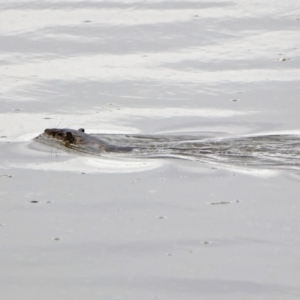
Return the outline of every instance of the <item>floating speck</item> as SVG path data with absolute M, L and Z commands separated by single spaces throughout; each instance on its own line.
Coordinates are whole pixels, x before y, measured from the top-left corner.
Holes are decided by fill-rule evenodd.
M 14 176 L 5 174 L 0 174 L 0 177 L 12 178 Z

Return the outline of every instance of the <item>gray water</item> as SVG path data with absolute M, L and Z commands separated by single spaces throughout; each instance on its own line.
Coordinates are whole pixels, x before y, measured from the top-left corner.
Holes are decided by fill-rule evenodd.
M 1 256 L 0 290 L 2 299 L 43 300 L 119 299 L 142 300 L 163 300 L 296 300 L 300 299 L 300 220 L 298 142 L 299 131 L 300 51 L 300 0 L 98 0 L 0 0 L 0 232 Z M 33 138 L 49 127 L 82 128 L 116 145 L 134 144 L 138 153 L 109 153 L 99 156 L 74 151 L 66 152 L 34 142 Z

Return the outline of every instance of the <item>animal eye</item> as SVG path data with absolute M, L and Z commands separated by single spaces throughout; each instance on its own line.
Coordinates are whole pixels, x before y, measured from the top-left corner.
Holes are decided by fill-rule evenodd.
M 73 143 L 75 140 L 71 132 L 67 132 L 66 135 L 66 141 L 71 142 L 69 143 Z

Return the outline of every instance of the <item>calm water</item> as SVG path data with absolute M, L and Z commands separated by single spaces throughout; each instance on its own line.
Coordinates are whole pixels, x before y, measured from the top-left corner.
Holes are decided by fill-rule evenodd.
M 294 136 L 299 134 L 300 48 L 300 5 L 298 0 L 173 1 L 161 0 L 62 1 L 0 0 L 0 153 L 0 189 L 1 295 L 6 299 L 91 299 L 240 300 L 295 300 L 300 298 L 299 273 L 299 183 L 298 172 L 282 169 L 299 166 L 298 155 L 299 146 Z M 99 158 L 51 152 L 48 147 L 44 152 L 32 148 L 32 139 L 49 127 L 85 128 L 88 133 L 97 133 L 113 142 L 145 144 L 144 137 L 168 136 L 161 144 L 170 146 L 170 136 L 197 136 L 197 140 L 174 143 L 190 152 L 188 156 L 198 162 L 180 159 L 120 160 L 115 157 Z M 155 147 L 162 142 L 154 140 Z M 202 151 L 190 151 L 194 147 Z

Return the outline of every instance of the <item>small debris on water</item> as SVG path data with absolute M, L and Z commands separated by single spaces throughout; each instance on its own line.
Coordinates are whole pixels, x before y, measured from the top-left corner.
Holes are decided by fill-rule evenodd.
M 130 182 L 132 183 L 136 183 L 142 180 L 140 178 L 136 178 L 138 179 L 134 179 L 134 180 Z
M 7 136 L 1 136 L 0 138 L 7 138 Z
M 223 205 L 235 203 L 239 203 L 241 201 L 238 200 L 234 200 L 236 201 L 227 201 L 213 202 L 209 203 L 209 205 Z
M 40 202 L 36 200 L 32 200 L 32 201 L 29 202 L 31 203 L 33 203 L 36 204 Z
M 230 101 L 235 102 L 241 101 L 238 99 L 233 99 Z
M 53 239 L 56 241 L 62 240 L 60 239 L 62 238 L 57 237 Z
M 43 118 L 46 120 L 51 120 L 51 118 Z
M 206 241 L 204 241 L 203 244 L 206 245 L 210 244 L 212 242 Z
M 277 60 L 281 61 L 287 61 L 291 59 L 289 58 L 281 58 Z
M 12 178 L 14 176 L 5 174 L 0 174 L 0 177 Z
M 12 110 L 17 111 L 22 111 L 22 109 L 20 108 L 15 108 Z
M 159 216 L 156 218 L 161 219 L 165 219 L 167 217 L 163 216 Z
M 84 23 L 91 23 L 91 20 L 84 20 Z

